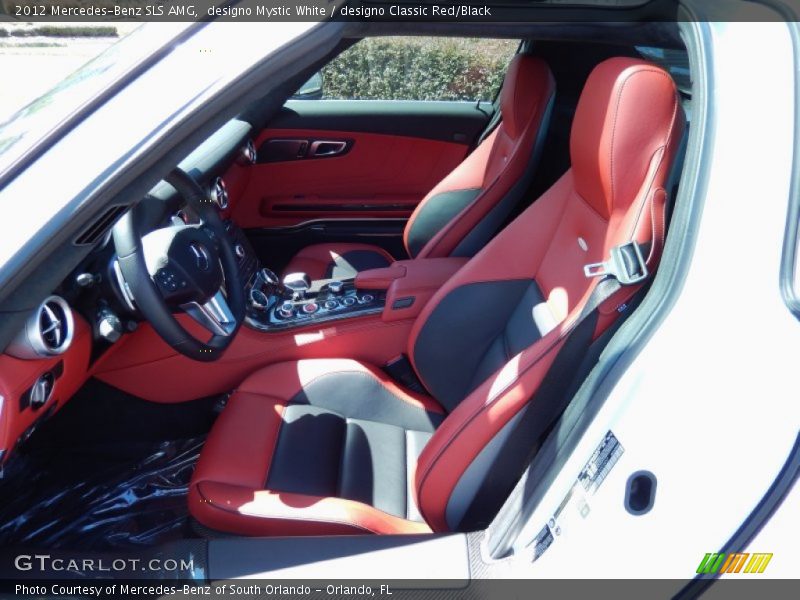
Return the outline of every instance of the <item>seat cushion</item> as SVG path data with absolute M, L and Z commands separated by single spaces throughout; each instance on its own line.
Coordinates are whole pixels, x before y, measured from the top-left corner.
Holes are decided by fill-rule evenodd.
M 305 272 L 312 280 L 329 279 L 346 279 L 353 278 L 361 271 L 389 266 L 395 259 L 381 247 L 364 244 L 346 243 L 332 243 L 308 246 L 296 254 L 284 270 L 284 274 L 299 272 Z
M 417 458 L 444 416 L 442 408 L 429 398 L 400 388 L 378 369 L 350 360 L 310 360 L 272 365 L 253 374 L 235 392 L 209 435 L 190 486 L 190 512 L 199 522 L 213 529 L 246 535 L 307 535 L 372 533 L 418 533 L 430 531 L 417 510 L 412 489 Z

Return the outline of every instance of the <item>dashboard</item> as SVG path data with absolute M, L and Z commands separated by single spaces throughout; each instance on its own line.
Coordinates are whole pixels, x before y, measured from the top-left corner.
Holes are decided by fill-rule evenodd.
M 118 210 L 95 230 L 96 241 L 92 252 L 39 305 L 27 319 L 22 329 L 0 356 L 0 465 L 48 418 L 64 406 L 90 376 L 99 359 L 113 348 L 124 335 L 135 331 L 142 321 L 120 272 L 112 237 L 113 225 L 125 210 Z M 218 130 L 181 162 L 178 166 L 200 184 L 222 217 L 235 244 L 242 271 L 249 280 L 258 268 L 257 261 L 243 233 L 227 219 L 234 204 L 246 188 L 249 172 L 247 167 L 255 163 L 256 155 L 250 124 L 234 119 Z M 191 224 L 198 222 L 198 217 L 170 185 L 160 181 L 140 202 L 146 228 L 155 229 L 177 222 Z

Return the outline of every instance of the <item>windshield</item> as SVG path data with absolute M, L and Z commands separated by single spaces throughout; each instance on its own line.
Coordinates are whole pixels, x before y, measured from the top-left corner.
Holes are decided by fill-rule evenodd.
M 121 79 L 135 67 L 192 24 L 186 23 L 156 23 L 141 26 L 73 73 L 48 92 L 15 113 L 6 121 L 0 125 L 0 177 L 39 140 L 53 130 L 115 82 Z

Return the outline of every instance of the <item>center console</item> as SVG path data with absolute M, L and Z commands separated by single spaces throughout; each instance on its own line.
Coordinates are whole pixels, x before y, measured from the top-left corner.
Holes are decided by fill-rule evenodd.
M 356 278 L 347 280 L 327 279 L 311 281 L 305 273 L 290 273 L 282 280 L 271 270 L 260 265 L 243 233 L 234 224 L 229 224 L 229 232 L 239 259 L 242 278 L 246 283 L 247 306 L 245 322 L 252 329 L 267 332 L 281 332 L 297 328 L 321 325 L 333 321 L 378 314 L 382 322 L 414 319 L 441 285 L 467 262 L 464 258 L 447 258 L 400 260 L 388 267 L 361 272 Z
M 261 266 L 243 232 L 234 223 L 228 222 L 227 229 L 234 246 L 234 250 L 239 262 L 240 275 L 246 286 L 247 306 L 245 323 L 253 329 L 267 332 L 280 331 L 320 324 L 336 320 L 375 314 L 380 314 L 383 310 L 386 295 L 385 291 L 371 291 L 357 290 L 353 280 L 337 280 L 333 279 L 312 281 L 303 273 L 289 274 L 282 282 L 272 270 Z
M 353 280 L 323 280 L 311 282 L 307 278 L 297 277 L 305 274 L 291 274 L 281 282 L 269 269 L 261 268 L 247 291 L 249 300 L 246 317 L 246 323 L 253 328 L 265 331 L 283 330 L 320 324 L 335 320 L 381 313 L 385 302 L 385 293 L 356 290 Z

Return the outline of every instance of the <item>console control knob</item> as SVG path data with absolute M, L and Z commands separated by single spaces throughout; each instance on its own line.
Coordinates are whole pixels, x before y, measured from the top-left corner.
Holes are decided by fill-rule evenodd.
M 342 301 L 343 306 L 352 306 L 356 303 L 356 299 L 351 296 L 347 296 L 349 297 L 345 297 Z
M 337 308 L 338 308 L 338 303 L 334 300 L 326 300 L 324 304 L 324 308 L 328 310 L 333 310 Z
M 53 374 L 48 372 L 39 377 L 30 390 L 29 401 L 31 408 L 35 410 L 43 406 L 49 400 L 53 390 L 55 377 L 54 379 Z
M 267 296 L 261 290 L 255 289 L 251 289 L 249 297 L 251 307 L 257 310 L 261 311 L 266 310 L 269 304 L 269 300 Z
M 371 294 L 363 294 L 359 299 L 359 303 L 364 304 L 368 304 L 374 301 L 375 297 Z
M 279 315 L 284 318 L 291 318 L 294 314 L 294 305 L 290 302 L 284 302 L 278 310 Z
M 319 308 L 318 304 L 314 302 L 309 302 L 302 305 L 302 311 L 307 314 L 313 314 L 317 312 Z
M 275 273 L 271 270 L 267 268 L 261 268 L 259 271 L 259 276 L 262 281 L 266 284 L 279 284 L 279 279 Z
M 328 285 L 328 290 L 333 294 L 341 294 L 344 288 L 344 283 L 340 281 L 331 281 Z
M 244 258 L 246 253 L 245 250 L 244 246 L 241 244 L 235 244 L 234 249 L 235 254 L 239 259 Z
M 98 315 L 97 328 L 98 335 L 108 342 L 110 343 L 114 343 L 120 339 L 123 329 L 122 323 L 118 316 L 109 310 L 104 310 Z

